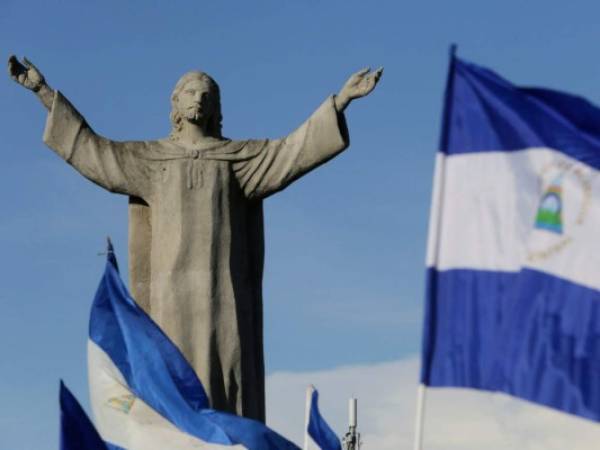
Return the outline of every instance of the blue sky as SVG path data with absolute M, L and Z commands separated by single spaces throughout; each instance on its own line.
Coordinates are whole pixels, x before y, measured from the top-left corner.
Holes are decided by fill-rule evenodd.
M 0 5 L 0 56 L 26 55 L 41 69 L 50 84 L 68 96 L 98 132 L 115 139 L 155 139 L 169 134 L 169 96 L 178 77 L 188 70 L 201 69 L 211 74 L 221 85 L 225 135 L 234 138 L 283 136 L 300 124 L 329 95 L 337 91 L 351 73 L 365 66 L 386 67 L 381 83 L 372 95 L 351 105 L 347 115 L 351 138 L 351 149 L 266 202 L 265 343 L 268 373 L 326 370 L 345 365 L 365 365 L 396 360 L 419 353 L 425 245 L 434 154 L 436 150 L 449 43 L 459 43 L 458 55 L 493 68 L 515 83 L 569 90 L 600 104 L 600 75 L 598 7 L 594 2 L 553 3 L 542 1 L 369 2 L 350 0 L 169 1 L 3 1 Z M 86 342 L 89 307 L 104 265 L 104 236 L 112 236 L 122 265 L 127 263 L 127 199 L 107 193 L 82 178 L 43 145 L 41 138 L 46 113 L 35 97 L 5 77 L 0 79 L 1 220 L 0 232 L 2 287 L 0 294 L 0 449 L 56 449 L 58 379 L 62 377 L 87 406 Z

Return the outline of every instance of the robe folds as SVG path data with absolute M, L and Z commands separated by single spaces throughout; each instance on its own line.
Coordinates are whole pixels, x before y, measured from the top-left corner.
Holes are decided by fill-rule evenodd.
M 57 90 L 44 132 L 44 142 L 85 177 L 109 191 L 130 196 L 130 288 L 135 299 L 180 349 L 197 373 L 207 392 L 213 408 L 265 421 L 262 284 L 264 246 L 262 199 L 284 188 L 296 179 L 344 150 L 349 142 L 344 116 L 335 110 L 333 97 L 329 97 L 306 122 L 285 138 L 274 140 L 222 140 L 207 146 L 190 149 L 170 140 L 116 142 L 96 134 L 77 111 Z

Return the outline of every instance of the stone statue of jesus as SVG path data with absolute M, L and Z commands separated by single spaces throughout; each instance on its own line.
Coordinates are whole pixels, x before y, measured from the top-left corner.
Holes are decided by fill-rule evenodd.
M 130 199 L 129 245 L 130 287 L 134 298 L 180 349 L 196 371 L 207 392 L 213 408 L 265 421 L 262 290 L 264 246 L 262 200 L 338 154 L 348 146 L 349 140 L 343 112 L 352 100 L 370 94 L 383 71 L 362 70 L 351 76 L 338 94 L 330 97 L 297 129 L 284 138 L 234 141 L 221 136 L 220 87 L 204 72 L 189 72 L 178 81 L 171 97 L 172 132 L 167 138 L 154 141 L 113 141 L 97 134 L 74 107 L 61 93 L 50 88 L 40 71 L 25 58 L 20 62 L 12 55 L 8 63 L 9 74 L 19 84 L 35 92 L 49 112 L 44 133 L 44 142 L 82 175 L 110 192 L 127 195 Z

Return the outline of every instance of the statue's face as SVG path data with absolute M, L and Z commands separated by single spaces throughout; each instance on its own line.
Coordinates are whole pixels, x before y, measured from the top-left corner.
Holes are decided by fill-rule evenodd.
M 214 97 L 210 88 L 209 84 L 201 80 L 189 80 L 177 96 L 176 106 L 182 117 L 190 122 L 197 124 L 205 123 L 212 115 L 214 111 Z

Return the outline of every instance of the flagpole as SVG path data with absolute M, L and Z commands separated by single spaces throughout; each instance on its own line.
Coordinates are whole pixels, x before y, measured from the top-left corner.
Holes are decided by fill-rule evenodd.
M 444 153 L 448 146 L 451 110 L 451 98 L 453 87 L 454 74 L 457 45 L 452 43 L 449 50 L 449 66 L 444 97 L 442 120 L 442 128 L 440 137 L 439 150 L 435 164 L 428 238 L 426 263 L 428 270 L 436 267 L 438 260 L 438 241 L 440 226 L 441 210 L 443 206 L 442 199 L 444 180 L 444 168 L 445 162 Z M 423 348 L 421 366 L 421 381 L 417 389 L 417 400 L 415 422 L 415 430 L 413 450 L 422 450 L 423 439 L 426 395 L 426 384 L 429 378 L 430 362 L 431 349 L 436 345 L 424 327 Z M 425 313 L 425 327 L 428 322 L 428 314 L 433 313 L 430 308 L 430 301 L 428 297 Z
M 419 384 L 417 390 L 417 403 L 415 421 L 415 430 L 413 450 L 422 450 L 423 437 L 424 427 L 425 407 L 426 395 L 426 386 L 423 384 Z
M 309 442 L 308 428 L 310 416 L 310 409 L 312 393 L 314 389 L 312 385 L 307 387 L 306 391 L 305 404 L 305 413 L 304 436 L 304 443 L 303 450 L 308 450 Z

